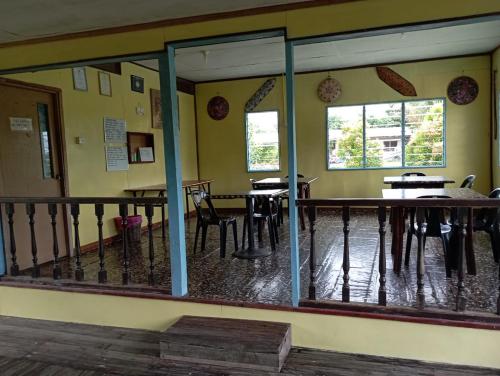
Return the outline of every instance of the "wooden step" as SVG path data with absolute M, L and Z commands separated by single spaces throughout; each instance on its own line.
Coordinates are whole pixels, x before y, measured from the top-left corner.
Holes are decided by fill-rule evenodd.
M 189 316 L 182 316 L 177 322 L 161 334 L 160 340 L 161 356 L 164 359 L 184 361 L 222 366 L 251 368 L 256 370 L 275 371 L 279 372 L 285 361 L 291 347 L 291 324 L 274 322 Z

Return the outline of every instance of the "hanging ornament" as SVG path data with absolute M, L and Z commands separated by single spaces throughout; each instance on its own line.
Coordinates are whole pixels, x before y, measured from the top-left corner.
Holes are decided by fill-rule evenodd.
M 215 96 L 210 99 L 207 105 L 207 111 L 210 117 L 215 120 L 220 120 L 224 119 L 227 115 L 229 111 L 229 104 L 225 98 L 221 96 Z
M 379 78 L 390 87 L 398 92 L 404 96 L 417 96 L 416 90 L 412 84 L 407 80 L 391 69 L 386 67 L 376 67 L 376 71 Z
M 246 112 L 250 112 L 254 110 L 257 106 L 269 93 L 274 87 L 276 82 L 276 78 L 272 78 L 265 81 L 264 83 L 254 94 L 247 102 L 245 106 L 245 110 Z
M 339 81 L 333 78 L 328 77 L 321 82 L 318 87 L 317 92 L 319 98 L 324 102 L 328 103 L 332 103 L 340 97 L 341 93 L 341 85 Z
M 466 76 L 461 76 L 452 80 L 448 86 L 447 91 L 448 98 L 455 104 L 460 105 L 465 105 L 470 103 L 474 101 L 478 95 L 479 89 L 477 82 L 473 78 Z

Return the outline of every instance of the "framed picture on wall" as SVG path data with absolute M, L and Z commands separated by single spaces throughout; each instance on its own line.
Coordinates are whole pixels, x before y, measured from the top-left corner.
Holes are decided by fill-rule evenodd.
M 144 93 L 144 78 L 138 76 L 132 75 L 131 76 L 131 90 L 136 92 L 143 93 Z
M 112 96 L 112 92 L 110 74 L 105 72 L 99 72 L 98 77 L 99 75 L 99 86 L 100 94 L 104 96 Z
M 152 119 L 151 120 L 152 128 L 161 129 L 163 128 L 162 119 L 161 104 L 161 100 L 160 91 L 156 89 L 150 89 L 151 112 Z
M 77 67 L 72 69 L 74 88 L 75 90 L 84 91 L 88 91 L 86 72 L 85 67 Z

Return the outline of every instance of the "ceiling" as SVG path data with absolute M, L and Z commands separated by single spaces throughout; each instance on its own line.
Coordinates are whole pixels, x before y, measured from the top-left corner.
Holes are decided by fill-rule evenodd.
M 189 17 L 277 5 L 303 2 L 303 0 L 141 0 L 4 0 L 0 2 L 0 43 L 5 43 L 93 30 Z
M 301 72 L 390 63 L 491 52 L 500 44 L 500 19 L 482 22 L 400 33 L 295 46 L 295 72 Z M 198 47 L 193 47 L 176 50 L 176 67 L 178 76 L 197 82 L 266 75 L 282 74 L 285 68 L 283 38 L 264 39 L 233 43 L 229 43 Z M 158 65 L 156 60 L 137 62 L 157 70 Z

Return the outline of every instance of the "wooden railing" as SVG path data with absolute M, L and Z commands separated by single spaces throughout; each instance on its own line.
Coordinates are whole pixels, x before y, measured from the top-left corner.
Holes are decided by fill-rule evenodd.
M 80 282 L 92 277 L 86 276 L 81 262 L 80 225 L 80 209 L 83 204 L 93 206 L 96 219 L 97 251 L 99 260 L 99 269 L 96 277 L 99 284 L 107 283 L 107 272 L 105 262 L 105 240 L 103 234 L 103 220 L 105 212 L 105 205 L 116 205 L 118 210 L 114 211 L 121 218 L 122 258 L 122 285 L 130 284 L 130 259 L 128 239 L 128 227 L 129 205 L 141 205 L 145 207 L 145 215 L 147 223 L 149 261 L 148 270 L 148 277 L 149 285 L 155 285 L 154 269 L 155 259 L 153 239 L 153 219 L 155 206 L 167 204 L 166 197 L 128 198 L 76 197 L 68 198 L 10 198 L 0 197 L 0 215 L 4 209 L 7 219 L 7 224 L 4 223 L 5 237 L 8 242 L 8 249 L 5 249 L 6 258 L 9 254 L 10 263 L 9 274 L 13 276 L 20 276 L 20 269 L 18 263 L 18 250 L 16 246 L 15 226 L 18 224 L 14 219 L 15 212 L 24 207 L 29 225 L 29 232 L 32 263 L 31 270 L 31 278 L 40 278 L 40 266 L 38 260 L 39 246 L 35 229 L 36 221 L 45 215 L 49 216 L 52 235 L 52 279 L 57 280 L 62 279 L 62 273 L 60 259 L 60 245 L 57 219 L 58 213 L 69 213 L 71 219 L 73 252 L 74 270 L 73 278 Z
M 378 221 L 380 245 L 378 271 L 379 275 L 378 294 L 378 305 L 386 307 L 387 303 L 386 280 L 386 251 L 385 247 L 387 208 L 415 208 L 415 216 L 417 227 L 416 233 L 418 249 L 417 256 L 417 277 L 416 308 L 425 309 L 424 282 L 425 268 L 424 255 L 423 231 L 425 220 L 424 208 L 454 208 L 457 213 L 457 221 L 455 230 L 458 234 L 458 256 L 457 279 L 457 290 L 455 307 L 457 312 L 462 312 L 466 311 L 465 283 L 464 278 L 466 273 L 465 262 L 466 254 L 465 250 L 466 244 L 466 227 L 473 224 L 468 222 L 472 217 L 472 209 L 477 208 L 500 208 L 500 199 L 486 198 L 482 199 L 423 198 L 419 199 L 358 199 L 340 198 L 336 199 L 297 199 L 298 208 L 307 207 L 310 227 L 309 291 L 308 301 L 317 301 L 316 287 L 318 276 L 318 268 L 317 251 L 315 241 L 317 213 L 317 208 L 341 209 L 342 213 L 344 244 L 342 270 L 343 275 L 342 298 L 342 303 L 350 303 L 349 273 L 350 265 L 349 238 L 350 229 L 349 225 L 351 208 L 376 208 Z M 496 314 L 500 316 L 500 265 L 498 274 L 499 284 Z

